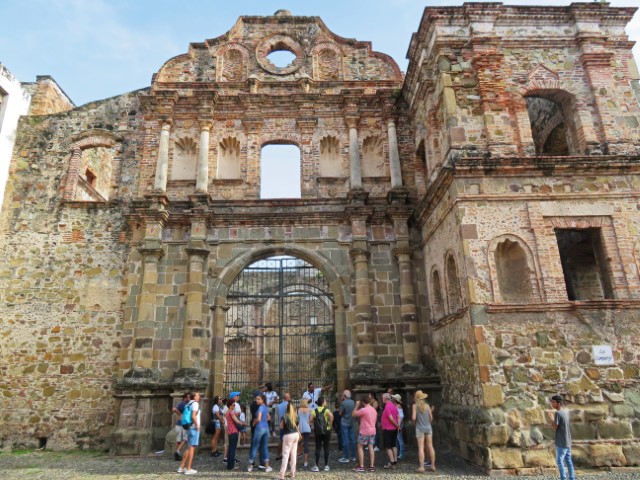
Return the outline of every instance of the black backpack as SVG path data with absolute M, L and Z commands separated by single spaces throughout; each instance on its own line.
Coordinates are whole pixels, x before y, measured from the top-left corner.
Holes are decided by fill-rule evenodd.
M 331 430 L 331 425 L 327 422 L 326 415 L 327 407 L 319 407 L 315 410 L 314 421 L 314 429 L 316 434 L 325 434 Z

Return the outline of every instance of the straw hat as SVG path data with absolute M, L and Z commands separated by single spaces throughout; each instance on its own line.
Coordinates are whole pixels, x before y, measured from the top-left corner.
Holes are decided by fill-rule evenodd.
M 393 395 L 390 396 L 397 402 L 400 403 L 402 403 L 401 396 L 400 394 L 395 394 Z
M 428 394 L 421 391 L 422 390 L 417 390 L 415 394 L 415 399 L 418 400 L 423 400 L 427 398 L 428 396 Z

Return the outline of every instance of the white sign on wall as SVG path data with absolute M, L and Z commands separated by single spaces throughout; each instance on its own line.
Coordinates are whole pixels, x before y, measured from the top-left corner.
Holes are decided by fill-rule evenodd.
M 612 347 L 608 345 L 594 345 L 592 347 L 594 362 L 597 365 L 613 365 L 615 364 L 613 356 Z

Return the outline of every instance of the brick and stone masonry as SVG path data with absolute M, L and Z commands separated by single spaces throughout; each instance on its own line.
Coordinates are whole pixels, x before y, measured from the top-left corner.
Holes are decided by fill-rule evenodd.
M 548 396 L 561 392 L 569 401 L 576 462 L 587 467 L 631 466 L 640 464 L 640 352 L 637 194 L 640 153 L 638 74 L 624 28 L 636 10 L 595 3 L 543 8 L 471 3 L 460 7 L 427 7 L 408 49 L 409 68 L 404 78 L 392 58 L 372 50 L 370 43 L 336 37 L 318 17 L 297 17 L 284 10 L 267 17 L 241 17 L 227 34 L 190 45 L 188 52 L 167 61 L 153 77 L 149 88 L 62 111 L 66 96 L 53 82 L 43 81 L 31 113 L 20 120 L 0 222 L 1 395 L 5 412 L 0 428 L 1 447 L 42 445 L 55 449 L 107 448 L 118 454 L 143 454 L 162 446 L 171 426 L 170 407 L 186 388 L 199 388 L 209 396 L 223 391 L 225 357 L 224 332 L 229 288 L 245 267 L 271 255 L 292 255 L 320 269 L 331 291 L 335 321 L 337 389 L 378 390 L 391 386 L 407 394 L 426 388 L 437 406 L 436 426 L 440 442 L 487 471 L 532 473 L 553 467 L 553 433 L 545 420 Z M 260 148 L 271 143 L 290 143 L 300 148 L 300 199 L 260 199 Z M 275 50 L 288 50 L 296 58 L 283 68 L 267 58 Z M 611 349 L 612 359 L 594 358 L 596 345 Z

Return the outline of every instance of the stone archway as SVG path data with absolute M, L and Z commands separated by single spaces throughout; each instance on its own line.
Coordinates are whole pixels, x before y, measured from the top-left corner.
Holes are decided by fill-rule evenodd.
M 227 313 L 231 307 L 229 296 L 233 284 L 246 268 L 258 261 L 270 257 L 283 256 L 292 257 L 302 260 L 315 268 L 324 276 L 329 293 L 333 300 L 332 304 L 335 329 L 336 359 L 336 387 L 338 391 L 347 387 L 349 365 L 347 355 L 347 324 L 348 290 L 346 285 L 333 264 L 320 253 L 295 246 L 284 247 L 266 247 L 249 250 L 243 253 L 234 259 L 224 268 L 213 282 L 209 291 L 211 308 L 213 312 L 213 349 L 210 375 L 212 391 L 221 393 L 225 388 L 224 378 L 225 360 L 224 353 L 225 323 L 227 319 Z

